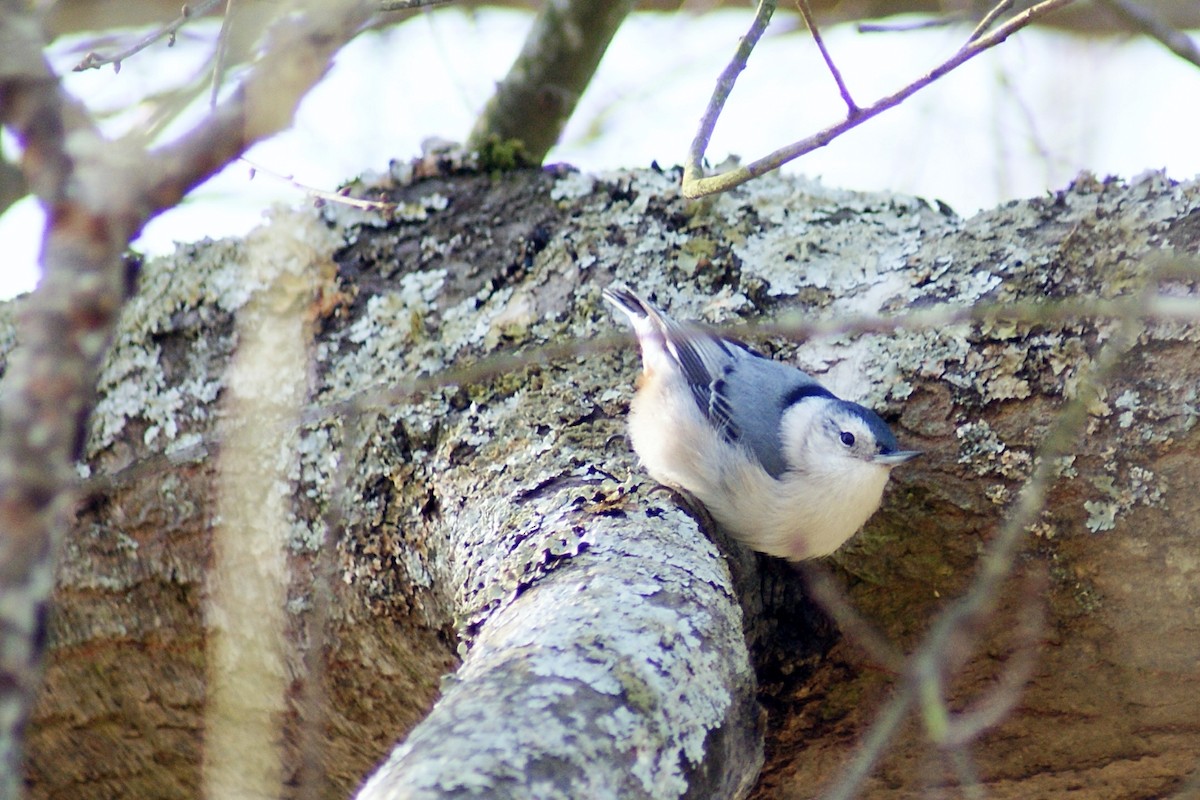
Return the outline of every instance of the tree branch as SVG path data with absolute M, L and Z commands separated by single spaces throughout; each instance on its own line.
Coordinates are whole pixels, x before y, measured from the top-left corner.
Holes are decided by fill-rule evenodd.
M 1013 18 L 992 32 L 970 41 L 952 57 L 919 79 L 893 94 L 883 98 L 819 132 L 785 147 L 749 164 L 716 176 L 703 177 L 699 166 L 716 120 L 732 86 L 733 81 L 744 66 L 749 53 L 745 46 L 750 37 L 745 38 L 738 54 L 720 78 L 689 154 L 682 182 L 682 194 L 688 198 L 696 198 L 728 190 L 828 144 L 839 136 L 891 108 L 986 50 L 1004 41 L 1016 31 L 1056 10 L 1070 4 L 1074 0 L 1044 0 L 1038 4 Z
M 541 163 L 549 149 L 557 142 L 562 130 L 591 79 L 610 41 L 633 6 L 631 0 L 569 0 L 543 4 L 517 59 L 476 122 L 467 143 L 468 149 L 478 151 L 491 141 L 522 143 L 524 157 L 533 163 Z
M 853 605 L 831 577 L 825 568 L 815 562 L 802 562 L 799 566 L 806 585 L 813 597 L 830 616 L 846 639 L 864 650 L 876 665 L 898 674 L 904 669 L 905 660 L 901 651 L 855 609 Z
M 144 194 L 151 204 L 141 224 L 161 211 L 174 206 L 192 188 L 240 156 L 248 147 L 288 126 L 301 99 L 327 72 L 332 55 L 359 32 L 374 13 L 372 4 L 355 0 L 342 0 L 336 3 L 313 2 L 307 15 L 282 19 L 272 30 L 264 54 L 252 72 L 227 100 L 217 106 L 206 120 L 178 140 L 151 153 L 155 169 L 151 171 Z
M 1010 708 L 1032 667 L 1030 654 L 1017 658 L 994 698 L 977 712 L 954 720 L 944 706 L 944 687 L 948 676 L 961 667 L 973 649 L 979 627 L 996 602 L 1002 582 L 1009 576 L 1024 536 L 1042 512 L 1049 489 L 1058 478 L 1060 459 L 1070 453 L 1087 422 L 1088 409 L 1127 351 L 1132 347 L 1147 315 L 1145 303 L 1159 287 L 1153 278 L 1135 298 L 1141 312 L 1124 317 L 1093 363 L 1091 371 L 1077 393 L 1059 413 L 1040 446 L 1032 475 L 1024 484 L 1013 509 L 982 558 L 979 572 L 966 593 L 948 606 L 934 622 L 926 638 L 909 659 L 906 679 L 870 731 L 854 760 L 825 796 L 826 800 L 842 800 L 853 796 L 876 763 L 882 758 L 906 711 L 915 705 L 921 707 L 929 736 L 935 743 L 960 746 L 997 718 L 990 712 L 1005 704 Z
M 459 614 L 478 635 L 437 705 L 367 781 L 357 798 L 458 798 L 479 786 L 494 798 L 524 798 L 546 785 L 561 797 L 619 796 L 630 800 L 671 797 L 737 798 L 745 795 L 763 762 L 754 679 L 728 571 L 713 546 L 665 495 L 657 525 L 618 486 L 600 470 L 576 469 L 516 497 L 480 485 L 457 518 L 456 539 L 471 546 L 453 548 L 467 560 L 454 568 L 464 587 L 487 587 L 494 608 L 479 608 L 469 593 Z M 557 472 L 566 464 L 565 453 L 544 453 L 532 459 Z M 614 512 L 597 516 L 597 501 Z
M 119 72 L 123 61 L 164 38 L 168 38 L 168 46 L 173 46 L 177 32 L 190 21 L 206 14 L 222 0 L 202 0 L 194 7 L 184 4 L 180 15 L 173 21 L 153 32 L 127 48 L 107 56 L 91 51 L 72 69 L 76 72 L 99 68 L 107 64 L 113 64 L 115 71 Z
M 243 156 L 240 160 L 249 167 L 251 179 L 260 173 L 288 184 L 303 193 L 318 205 L 329 203 L 355 208 L 361 211 L 377 213 L 386 218 L 395 213 L 399 208 L 398 203 L 360 198 L 351 196 L 349 186 L 335 191 L 322 189 L 304 184 L 296 180 L 294 176 L 281 174 L 253 162 Z
M 140 0 L 136 2 L 114 3 L 109 0 L 74 0 L 68 4 L 55 3 L 46 10 L 46 27 L 51 38 L 67 35 L 87 34 L 106 29 L 160 26 L 178 14 L 180 3 L 176 0 Z M 945 14 L 947 5 L 927 0 L 858 0 L 851 3 L 817 0 L 810 5 L 821 26 L 885 19 L 899 15 Z M 1053 21 L 1054 25 L 1084 35 L 1109 35 L 1123 30 L 1108 14 L 1081 13 Z M 1169 13 L 1173 25 L 1182 31 L 1200 27 L 1200 9 L 1189 3 L 1173 3 L 1168 0 L 1147 0 L 1146 5 L 1157 10 L 1160 16 Z M 468 11 L 489 7 L 524 9 L 533 12 L 544 4 L 532 0 L 447 0 Z M 439 5 L 445 0 L 379 0 L 378 11 L 402 11 L 424 6 Z M 634 9 L 639 12 L 671 13 L 680 11 L 680 0 L 640 0 Z M 690 7 L 698 10 L 729 9 L 745 10 L 745 3 L 732 0 L 715 0 L 702 6 Z M 864 23 L 868 28 L 879 27 L 888 30 L 902 30 L 905 26 Z M 960 21 L 976 19 L 978 14 L 955 14 Z M 974 10 L 975 6 L 960 6 Z
M 391 12 L 413 10 L 420 8 L 451 4 L 455 0 L 381 0 L 379 7 L 380 12 Z
M 36 21 L 22 12 L 23 3 L 0 4 L 0 121 L 14 132 L 23 146 L 22 166 L 29 184 L 47 210 L 49 221 L 43 247 L 45 273 L 40 288 L 27 300 L 21 315 L 21 345 L 8 363 L 0 399 L 0 569 L 0 747 L 0 797 L 15 798 L 22 796 L 23 734 L 40 681 L 48 601 L 53 584 L 53 556 L 63 533 L 64 489 L 73 479 L 73 463 L 78 458 L 95 373 L 125 293 L 124 275 L 109 268 L 104 250 L 71 247 L 72 238 L 92 233 L 92 219 L 69 198 L 75 167 L 66 150 L 65 100 L 41 53 Z M 94 232 L 104 240 L 104 229 Z
M 807 0 L 796 0 L 796 5 L 836 84 L 843 101 L 847 104 L 847 115 L 853 117 L 859 110 L 849 91 L 840 72 L 828 51 L 821 35 L 816 21 L 809 7 Z
M 713 600 L 726 609 L 730 596 L 719 555 L 704 551 L 692 525 L 665 492 L 648 490 L 621 434 L 627 385 L 634 372 L 634 351 L 579 359 L 593 350 L 595 332 L 615 329 L 593 302 L 605 282 L 637 278 L 669 293 L 691 315 L 711 299 L 712 271 L 698 273 L 699 289 L 688 289 L 676 265 L 663 276 L 661 252 L 629 252 L 619 226 L 609 227 L 605 247 L 612 261 L 581 274 L 576 260 L 557 257 L 588 228 L 597 207 L 628 215 L 631 199 L 613 199 L 612 183 L 600 178 L 587 198 L 561 200 L 545 173 L 493 182 L 484 198 L 477 179 L 445 182 L 454 214 L 434 215 L 402 232 L 367 225 L 334 231 L 328 248 L 349 267 L 338 275 L 338 288 L 353 292 L 359 267 L 379 303 L 344 302 L 321 326 L 319 397 L 383 398 L 386 392 L 356 394 L 366 381 L 423 393 L 417 402 L 388 403 L 360 450 L 348 444 L 350 436 L 312 437 L 301 450 L 300 476 L 279 488 L 294 500 L 303 548 L 320 548 L 320 529 L 313 524 L 342 482 L 330 478 L 335 452 L 354 465 L 345 536 L 335 536 L 332 549 L 346 624 L 330 637 L 327 662 L 348 671 L 348 646 L 367 655 L 353 690 L 335 694 L 325 758 L 339 761 L 355 774 L 383 754 L 386 736 L 403 736 L 431 694 L 385 702 L 381 697 L 420 658 L 406 639 L 399 661 L 378 653 L 397 642 L 397 616 L 421 615 L 438 629 L 436 673 L 445 667 L 452 612 L 470 646 L 462 671 L 445 681 L 445 699 L 423 734 L 396 751 L 396 766 L 383 781 L 417 791 L 418 782 L 480 785 L 480 793 L 523 795 L 562 776 L 586 781 L 587 769 L 557 770 L 551 730 L 608 730 L 573 740 L 599 760 L 617 755 L 636 796 L 644 774 L 654 787 L 677 785 L 671 756 L 653 758 L 668 739 L 675 754 L 680 743 L 700 741 L 692 709 L 718 720 L 709 700 L 728 701 L 689 678 L 674 682 L 676 655 L 690 663 L 718 651 L 685 635 L 727 637 L 726 621 L 712 622 Z M 1195 330 L 1167 319 L 1197 319 L 1196 265 L 1176 256 L 1179 275 L 1140 306 L 1132 293 L 1111 297 L 1114 274 L 1125 288 L 1152 247 L 1183 246 L 1192 234 L 1199 187 L 1155 177 L 1124 187 L 1117 182 L 1083 182 L 1051 199 L 1039 199 L 968 221 L 950 220 L 923 204 L 889 196 L 853 196 L 844 222 L 859 248 L 841 257 L 855 260 L 887 249 L 901 229 L 920 228 L 917 249 L 880 261 L 880 270 L 854 271 L 842 298 L 868 298 L 871 308 L 921 307 L 907 321 L 989 320 L 928 334 L 842 338 L 811 350 L 844 363 L 881 391 L 909 383 L 912 393 L 899 408 L 904 436 L 920 436 L 931 457 L 911 476 L 900 478 L 872 535 L 860 541 L 879 555 L 847 554 L 845 564 L 864 568 L 858 596 L 895 596 L 902 607 L 886 626 L 908 641 L 951 587 L 997 520 L 993 478 L 1008 486 L 1009 474 L 979 472 L 979 459 L 963 464 L 958 421 L 1000 419 L 1023 430 L 999 441 L 1017 465 L 1114 325 L 1049 324 L 1071 308 L 1087 319 L 1146 315 L 1143 374 L 1122 376 L 1120 394 L 1145 404 L 1127 431 L 1114 388 L 1110 411 L 1092 410 L 1095 427 L 1075 465 L 1079 478 L 1056 508 L 1063 525 L 1040 541 L 1059 569 L 1110 570 L 1138 558 L 1123 545 L 1138 545 L 1143 521 L 1173 537 L 1163 548 L 1186 547 L 1174 492 L 1169 506 L 1128 522 L 1120 537 L 1070 529 L 1091 481 L 1110 470 L 1100 453 L 1111 448 L 1132 450 L 1128 458 L 1185 487 L 1194 459 L 1186 393 Z M 144 271 L 148 294 L 162 294 L 156 309 L 129 319 L 130 340 L 114 358 L 121 361 L 144 346 L 172 351 L 172 363 L 188 365 L 166 387 L 150 388 L 142 373 L 126 374 L 107 388 L 125 409 L 155 406 L 180 385 L 216 385 L 230 342 L 218 333 L 228 322 L 228 295 L 207 297 L 207 286 L 242 288 L 238 246 L 189 249 Z M 181 537 L 203 552 L 212 531 L 203 505 L 205 472 L 192 466 L 172 473 L 172 480 L 195 481 L 195 528 L 158 532 L 160 514 L 174 521 L 158 481 L 92 505 L 69 550 L 76 598 L 95 605 L 97 579 L 120 575 L 141 585 L 161 582 L 188 609 L 202 594 L 201 558 L 188 559 L 189 576 L 178 577 Z M 1071 605 L 1077 585 L 1055 586 L 1053 629 L 1064 645 L 1039 657 L 1055 660 L 1034 681 L 1044 700 L 1059 691 L 1075 691 L 1061 679 L 1113 658 L 1124 664 L 1125 646 L 1157 655 L 1143 615 L 1110 607 L 1084 610 Z M 538 196 L 522 219 L 557 236 L 546 255 L 529 260 L 526 274 L 499 290 L 478 292 L 441 278 L 443 266 L 472 260 L 483 272 L 476 277 L 484 288 L 506 275 L 527 229 L 490 244 L 485 256 L 473 242 L 453 241 L 446 254 L 408 252 L 396 268 L 397 242 L 450 241 L 474 219 L 491 219 L 512 197 Z M 835 655 L 810 684 L 802 664 L 788 686 L 818 704 L 829 734 L 795 760 L 830 764 L 879 695 L 843 670 Z M 794 252 L 797 225 L 820 224 L 823 242 L 842 228 L 830 229 L 831 208 L 846 196 L 774 177 L 740 198 L 755 203 L 788 196 L 788 215 L 766 215 L 762 236 L 772 252 Z M 163 640 L 163 622 L 141 621 L 131 653 L 130 638 L 114 641 L 86 624 L 65 628 L 57 642 L 61 682 L 86 667 L 78 653 L 104 647 L 112 657 L 144 657 L 140 642 Z M 62 711 L 75 697 L 64 689 L 49 699 L 39 728 L 39 786 L 70 783 L 61 779 L 61 743 L 86 726 Z M 126 727 L 143 722 L 142 698 L 99 677 L 100 693 L 139 716 L 114 725 L 112 704 L 101 709 L 103 726 L 87 752 L 106 752 L 102 740 L 137 749 L 136 761 L 151 762 L 162 741 L 143 733 L 133 744 Z M 1156 674 L 1165 690 L 1156 724 L 1169 726 L 1188 715 L 1166 697 L 1192 697 L 1186 647 L 1171 656 L 1184 660 L 1159 672 L 1134 665 L 1117 676 Z M 1163 586 L 1135 586 L 1134 603 L 1152 596 L 1174 632 L 1195 604 L 1186 573 L 1175 569 Z M 202 698 L 204 676 L 179 665 L 205 646 L 205 631 L 195 618 L 185 637 L 196 646 L 189 653 L 146 648 L 174 685 L 183 685 Z M 688 220 L 666 177 L 650 172 L 636 177 L 644 191 L 662 190 L 663 214 L 645 215 L 649 236 L 664 239 Z M 181 442 L 146 441 L 136 429 L 93 445 L 97 471 Z M 733 753 L 722 726 L 702 741 L 705 756 L 681 767 L 693 796 L 709 796 L 707 759 Z M 312 549 L 296 553 L 291 632 L 303 635 L 312 580 Z M 169 413 L 189 442 L 213 430 L 211 395 Z M 1011 724 L 1027 724 L 1030 748 L 1053 741 L 1070 727 L 1061 720 L 1021 710 Z M 103 625 L 122 628 L 140 609 L 129 601 L 128 583 L 107 592 Z M 933 747 L 934 758 L 955 758 L 966 785 L 992 779 L 997 758 L 976 770 L 965 752 Z M 870 736 L 885 739 L 905 719 L 917 693 L 894 690 L 896 704 Z M 822 330 L 846 331 L 841 297 L 795 313 L 832 320 Z M 1029 396 L 998 409 L 989 401 L 1015 376 L 1036 381 Z M 197 741 L 196 707 L 171 715 L 184 749 Z M 514 720 L 523 710 L 553 704 L 566 716 L 552 728 L 538 717 L 524 727 Z M 113 549 L 133 517 L 148 516 L 138 551 Z M 704 235 L 744 242 L 744 230 L 725 218 L 714 219 Z M 1003 282 L 994 291 L 978 280 L 978 242 L 987 237 L 990 275 Z M 744 292 L 770 276 L 748 258 L 735 278 Z M 971 693 L 984 699 L 983 710 L 1004 706 L 1010 696 L 974 682 Z M 513 374 L 449 391 L 430 391 L 448 382 L 510 370 Z M 956 721 L 963 731 L 988 720 L 949 714 L 944 741 L 953 746 Z M 924 736 L 897 742 L 897 760 L 911 763 Z M 652 658 L 625 624 L 658 634 Z M 446 757 L 464 728 L 469 760 Z M 888 775 L 902 784 L 922 785 L 921 770 Z M 727 729 L 752 740 L 754 715 Z M 1122 261 L 1095 264 L 1096 247 L 1120 253 Z M 149 664 L 133 683 L 152 686 L 157 665 Z M 401 197 L 420 197 L 429 186 L 393 187 Z M 676 603 L 676 593 L 697 594 L 701 608 Z M 866 320 L 880 330 L 895 330 L 896 317 Z M 570 630 L 573 620 L 597 633 L 591 639 Z M 493 699 L 514 718 L 493 720 Z M 544 340 L 559 341 L 555 359 L 540 347 Z M 959 305 L 940 314 L 937 304 L 952 296 Z M 481 320 L 503 337 L 480 337 Z M 1016 318 L 1040 323 L 1011 325 L 990 320 Z M 988 641 L 989 649 L 1010 647 L 1005 637 Z M 548 285 L 574 288 L 548 297 Z M 346 406 L 360 422 L 363 404 Z M 344 788 L 356 778 L 331 775 Z M 414 292 L 413 279 L 435 282 Z
M 312 4 L 308 14 L 290 17 L 280 24 L 261 64 L 229 101 L 189 134 L 147 158 L 101 140 L 96 132 L 78 125 L 76 138 L 85 155 L 75 160 L 66 149 L 66 117 L 72 108 L 42 57 L 36 21 L 20 13 L 23 3 L 0 5 L 0 117 L 22 140 L 24 172 L 49 213 L 42 254 L 44 278 L 23 309 L 19 347 L 9 362 L 0 403 L 0 559 L 0 718 L 0 796 L 20 797 L 22 768 L 21 738 L 39 683 L 47 604 L 53 581 L 53 557 L 64 528 L 63 514 L 71 503 L 75 461 L 79 458 L 97 372 L 130 286 L 121 255 L 132 237 L 155 214 L 177 203 L 189 189 L 229 162 L 253 142 L 286 126 L 299 99 L 324 74 L 330 55 L 360 29 L 373 11 L 367 3 Z
M 205 797 L 281 797 L 288 782 L 284 727 L 294 675 L 288 664 L 311 661 L 293 656 L 286 637 L 289 582 L 288 539 L 291 498 L 275 489 L 285 482 L 288 469 L 299 462 L 299 435 L 276 436 L 275 429 L 290 429 L 306 399 L 312 325 L 304 317 L 318 290 L 319 254 L 303 250 L 281 254 L 277 238 L 262 236 L 249 239 L 246 264 L 250 285 L 263 286 L 238 313 L 238 347 L 227 374 L 222 422 L 231 427 L 241 420 L 240 435 L 226 437 L 219 458 L 217 513 L 212 545 L 213 556 L 205 615 L 209 630 L 203 773 Z M 324 655 L 322 631 L 314 631 L 308 643 L 317 661 Z M 320 671 L 307 674 L 306 688 L 321 685 Z M 312 794 L 317 788 L 310 770 L 304 790 Z
M 748 31 L 740 40 L 734 55 L 719 77 L 713 93 L 700 121 L 697 132 L 689 148 L 685 163 L 682 181 L 684 188 L 703 180 L 703 159 L 717 122 L 740 74 L 746 67 L 750 55 L 768 26 L 776 8 L 776 0 L 760 0 Z
M 1120 298 L 1108 301 L 1091 298 L 1050 299 L 1033 302 L 976 303 L 968 307 L 947 306 L 883 315 L 842 316 L 835 320 L 814 321 L 809 314 L 784 314 L 776 319 L 755 319 L 743 324 L 719 326 L 720 331 L 737 339 L 751 339 L 757 336 L 782 336 L 799 342 L 873 333 L 878 334 L 939 329 L 964 323 L 1042 325 L 1082 319 L 1106 321 L 1124 318 L 1141 310 L 1158 321 L 1190 322 L 1200 318 L 1200 301 L 1164 294 L 1145 298 Z M 531 350 L 493 355 L 465 365 L 457 365 L 437 373 L 392 381 L 385 389 L 374 385 L 345 400 L 311 406 L 301 415 L 298 425 L 307 426 L 384 410 L 438 390 L 488 381 L 528 366 L 602 354 L 628 346 L 629 338 L 625 333 L 557 343 L 545 343 Z M 82 483 L 84 494 L 97 495 L 132 483 L 170 467 L 202 461 L 218 451 L 222 440 L 211 436 L 190 447 L 135 462 L 118 471 L 94 476 Z M 817 572 L 812 588 L 815 596 L 839 625 L 856 632 L 860 623 L 869 628 L 867 621 L 852 619 L 853 608 L 839 608 L 839 597 L 832 584 L 824 583 L 814 565 L 805 565 L 804 572 Z M 888 642 L 856 640 L 882 666 L 895 666 Z M 1180 264 L 1174 272 L 1159 270 L 1160 279 L 1200 280 L 1200 268 Z M 277 436 L 291 435 L 291 427 L 275 430 Z M 868 630 L 863 630 L 864 638 L 874 635 Z
M 997 4 L 993 6 L 977 24 L 968 37 L 968 43 L 976 41 L 985 34 L 995 23 L 997 19 L 1012 8 L 1015 0 L 1000 0 Z
M 1114 12 L 1134 29 L 1157 40 L 1176 55 L 1194 65 L 1200 67 L 1200 50 L 1188 35 L 1174 28 L 1144 5 L 1127 0 L 1101 0 L 1102 4 Z

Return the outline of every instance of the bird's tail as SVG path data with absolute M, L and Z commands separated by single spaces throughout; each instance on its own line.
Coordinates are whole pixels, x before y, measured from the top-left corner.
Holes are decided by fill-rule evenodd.
M 602 297 L 632 319 L 639 319 L 650 315 L 646 302 L 626 287 L 619 284 L 613 284 L 603 290 Z
M 667 329 L 670 319 L 651 303 L 643 299 L 623 285 L 613 284 L 603 290 L 602 295 L 604 299 L 626 315 L 639 335 L 653 331 L 658 331 L 660 335 Z
M 621 284 L 613 284 L 603 290 L 602 297 L 627 316 L 633 328 L 641 350 L 644 375 L 649 375 L 659 370 L 675 368 L 675 360 L 670 351 L 670 332 L 673 322 L 655 306 Z

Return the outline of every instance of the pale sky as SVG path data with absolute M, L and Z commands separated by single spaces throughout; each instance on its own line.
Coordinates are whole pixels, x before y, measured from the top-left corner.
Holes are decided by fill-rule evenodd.
M 787 167 L 841 188 L 903 192 L 944 201 L 961 214 L 1063 187 L 1081 170 L 1130 178 L 1148 169 L 1163 169 L 1180 181 L 1200 173 L 1196 124 L 1181 111 L 1200 97 L 1200 71 L 1149 41 L 1134 38 L 1081 41 L 1054 31 L 1026 30 L 880 117 Z M 258 165 L 319 189 L 332 190 L 344 179 L 415 156 L 428 136 L 461 141 L 519 48 L 531 18 L 521 11 L 449 9 L 428 13 L 388 32 L 365 34 L 339 53 L 334 71 L 306 99 L 292 129 L 254 148 L 248 157 Z M 749 9 L 692 14 L 634 15 L 621 29 L 550 161 L 569 162 L 586 171 L 681 163 L 714 83 L 752 17 Z M 731 153 L 754 159 L 838 120 L 845 111 L 835 87 L 807 33 L 783 33 L 781 24 L 761 41 L 724 112 L 708 155 L 715 164 Z M 303 192 L 261 173 L 252 181 L 246 164 L 235 164 L 149 225 L 136 247 L 151 254 L 169 251 L 175 242 L 240 235 L 258 223 L 270 203 L 303 204 Z M 59 44 L 51 57 L 67 88 L 99 111 L 113 112 L 104 125 L 111 136 L 138 127 L 151 109 L 140 98 L 192 75 L 216 28 L 204 25 L 169 50 L 164 45 L 127 60 L 120 71 L 69 72 L 80 56 Z M 842 26 L 825 32 L 826 42 L 860 106 L 903 86 L 959 49 L 967 33 L 962 27 L 867 35 Z M 0 218 L 0 247 L 7 264 L 0 276 L 0 298 L 33 289 L 42 216 L 28 197 Z

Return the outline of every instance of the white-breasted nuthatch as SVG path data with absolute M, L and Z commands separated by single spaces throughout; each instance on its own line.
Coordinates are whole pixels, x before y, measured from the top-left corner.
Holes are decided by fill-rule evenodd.
M 831 554 L 856 532 L 877 509 L 892 468 L 920 454 L 900 449 L 888 425 L 872 409 L 840 399 L 800 369 L 769 359 L 741 343 L 693 325 L 679 323 L 622 286 L 605 288 L 602 296 L 630 318 L 640 345 L 643 369 L 628 420 L 633 447 L 652 478 L 698 499 L 720 525 L 753 550 L 797 561 Z

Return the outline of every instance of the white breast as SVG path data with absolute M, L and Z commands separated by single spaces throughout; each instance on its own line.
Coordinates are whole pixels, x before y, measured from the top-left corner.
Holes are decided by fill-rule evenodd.
M 650 475 L 663 484 L 686 491 L 702 502 L 718 523 L 751 549 L 792 560 L 813 558 L 831 554 L 854 534 L 878 508 L 889 470 L 849 460 L 832 464 L 824 474 L 786 472 L 780 480 L 772 477 L 747 453 L 726 443 L 705 419 L 687 391 L 666 381 L 648 380 L 633 401 L 629 422 L 634 448 Z

